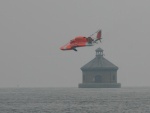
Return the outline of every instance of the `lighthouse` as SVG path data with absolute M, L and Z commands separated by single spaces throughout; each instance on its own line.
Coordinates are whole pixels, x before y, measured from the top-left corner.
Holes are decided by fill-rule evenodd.
M 120 88 L 121 86 L 121 84 L 119 83 L 117 83 L 117 73 L 118 67 L 109 61 L 105 58 L 104 59 L 103 50 L 104 49 L 98 48 L 95 50 L 96 54 L 96 55 L 94 59 L 90 61 L 82 67 L 81 66 L 82 76 L 82 83 L 80 83 L 78 87 L 81 88 Z

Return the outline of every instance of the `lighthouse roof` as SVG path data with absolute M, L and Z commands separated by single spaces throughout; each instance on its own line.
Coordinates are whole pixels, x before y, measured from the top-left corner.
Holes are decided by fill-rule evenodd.
M 97 55 L 96 53 L 96 57 L 92 60 L 86 64 L 82 67 L 81 66 L 81 70 L 94 70 L 105 69 L 118 70 L 118 67 L 109 61 L 105 58 L 104 59 L 103 55 L 99 54 Z M 95 50 L 97 54 L 97 52 L 102 52 L 104 51 L 100 48 L 97 49 Z

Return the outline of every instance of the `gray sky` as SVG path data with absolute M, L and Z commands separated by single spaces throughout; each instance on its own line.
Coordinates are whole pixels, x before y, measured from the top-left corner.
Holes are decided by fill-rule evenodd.
M 0 87 L 16 87 L 18 84 L 21 87 L 77 87 L 82 80 L 82 73 L 80 68 L 95 57 L 95 49 L 100 47 L 104 50 L 105 58 L 107 59 L 119 67 L 118 74 L 118 82 L 123 84 L 121 86 L 150 86 L 150 81 L 149 83 L 150 75 L 149 71 L 150 63 L 150 36 L 150 13 L 149 0 L 83 0 L 0 0 Z M 76 36 L 81 35 L 88 36 L 100 28 L 102 31 L 103 35 L 102 43 L 92 47 L 78 48 L 78 52 L 70 51 L 63 51 L 59 50 L 59 47 L 65 44 Z

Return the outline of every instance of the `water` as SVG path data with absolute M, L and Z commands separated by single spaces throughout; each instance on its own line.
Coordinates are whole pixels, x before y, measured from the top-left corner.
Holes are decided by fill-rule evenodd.
M 110 89 L 95 89 L 97 88 L 89 89 L 67 88 L 1 88 L 0 91 L 0 113 L 150 113 L 150 88 L 126 88 L 114 89 L 116 88 Z

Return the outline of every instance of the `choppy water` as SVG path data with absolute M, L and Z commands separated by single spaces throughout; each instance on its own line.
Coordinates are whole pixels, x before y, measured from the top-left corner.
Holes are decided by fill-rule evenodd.
M 150 88 L 135 88 L 105 89 L 89 89 L 67 88 L 8 88 L 2 89 L 1 87 L 0 92 L 0 113 L 150 113 Z

